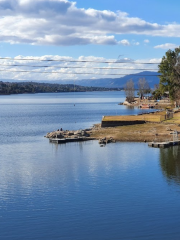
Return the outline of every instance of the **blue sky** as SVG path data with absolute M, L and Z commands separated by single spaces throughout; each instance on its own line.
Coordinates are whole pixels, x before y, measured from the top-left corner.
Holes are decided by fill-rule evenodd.
M 76 60 L 84 60 L 115 61 L 120 58 L 125 61 L 154 62 L 159 62 L 162 57 L 168 49 L 173 49 L 179 46 L 180 30 L 180 18 L 179 16 L 180 2 L 176 0 L 171 1 L 167 0 L 123 0 L 77 0 L 76 2 L 65 0 L 0 0 L 0 14 L 1 18 L 0 25 L 0 57 L 25 58 L 57 59 Z M 97 78 L 101 76 L 102 71 L 96 71 L 97 74 L 87 75 L 85 74 L 80 76 L 75 73 L 80 71 L 86 73 L 87 69 L 74 70 L 65 68 L 67 69 L 61 69 L 60 73 L 46 74 L 46 77 L 53 80 L 74 78 L 78 79 L 85 78 Z M 10 78 L 23 80 L 35 78 L 40 80 L 44 78 L 43 74 L 19 73 L 12 73 L 0 72 L 0 78 Z M 76 63 L 73 65 L 93 67 L 101 66 L 103 65 L 93 65 L 89 63 L 84 64 Z M 137 68 L 132 65 L 132 71 L 123 71 L 120 73 L 132 73 Z M 111 74 L 112 70 L 103 71 L 103 74 Z M 56 71 L 52 64 L 48 71 Z M 10 64 L 9 61 L 3 61 L 4 66 Z M 21 63 L 17 60 L 10 63 Z M 115 67 L 111 63 L 108 67 Z M 14 66 L 13 70 L 18 70 Z M 120 70 L 114 72 L 117 74 Z M 145 65 L 140 66 L 145 68 Z

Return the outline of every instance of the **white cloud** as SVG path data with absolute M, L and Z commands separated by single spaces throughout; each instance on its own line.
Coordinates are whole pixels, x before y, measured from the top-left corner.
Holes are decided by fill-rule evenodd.
M 115 45 L 119 44 L 128 45 L 129 41 L 124 44 L 122 39 L 120 42 L 116 40 L 115 35 L 129 34 L 159 36 L 180 37 L 180 24 L 176 23 L 162 25 L 157 23 L 150 23 L 137 17 L 129 17 L 127 13 L 119 11 L 115 12 L 106 10 L 102 11 L 94 9 L 77 8 L 76 3 L 65 0 L 0 0 L 0 14 L 1 18 L 0 25 L 0 41 L 12 43 L 20 43 L 44 45 L 77 45 L 98 44 Z
M 147 38 L 146 40 L 145 38 L 144 43 L 149 43 L 150 42 Z
M 159 45 L 158 45 L 153 48 L 157 49 L 173 49 L 179 47 L 178 45 L 171 43 L 167 43 Z
M 128 40 L 125 39 L 120 41 L 119 40 L 119 44 L 126 46 L 129 46 L 130 44 Z
M 71 79 L 78 80 L 83 79 L 106 78 L 116 78 L 121 77 L 126 74 L 129 74 L 141 72 L 147 70 L 155 71 L 161 59 L 140 59 L 135 61 L 132 59 L 125 58 L 121 59 L 108 59 L 100 57 L 89 56 L 89 57 L 80 56 L 79 58 L 75 59 L 71 57 L 67 56 L 60 56 L 46 55 L 41 57 L 23 56 L 17 56 L 12 60 L 4 59 L 0 59 L 0 79 L 28 80 L 30 81 L 33 80 L 41 81 L 48 80 L 64 80 Z M 41 60 L 50 60 L 50 58 L 57 61 L 51 61 L 45 62 Z M 147 64 L 143 63 L 156 63 L 155 65 Z M 103 62 L 112 62 L 110 63 L 101 63 Z M 28 71 L 26 72 L 18 72 L 20 71 Z M 19 67 L 16 65 L 21 65 Z
M 139 46 L 141 44 L 138 42 L 134 42 L 133 45 Z

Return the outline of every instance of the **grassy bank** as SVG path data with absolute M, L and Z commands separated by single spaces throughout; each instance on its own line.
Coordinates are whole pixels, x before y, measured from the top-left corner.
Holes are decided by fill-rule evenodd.
M 149 123 L 133 125 L 123 126 L 118 127 L 102 128 L 101 129 L 100 124 L 94 129 L 93 129 L 91 133 L 91 137 L 93 137 L 97 139 L 104 138 L 104 137 L 108 138 L 112 137 L 113 138 L 117 141 L 135 141 L 139 142 L 150 141 L 166 141 L 173 140 L 173 131 L 176 130 L 180 133 L 180 113 L 175 113 L 173 118 L 169 120 L 157 123 Z
M 158 112 L 146 114 L 139 115 L 119 116 L 104 116 L 102 121 L 141 121 L 154 122 L 158 122 L 158 123 L 165 119 L 166 112 L 164 111 L 162 112 Z

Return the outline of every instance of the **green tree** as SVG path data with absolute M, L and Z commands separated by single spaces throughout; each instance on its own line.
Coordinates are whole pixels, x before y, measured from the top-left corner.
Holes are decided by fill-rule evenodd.
M 160 80 L 160 90 L 162 93 L 162 95 L 165 91 L 169 91 L 169 95 L 171 100 L 175 100 L 176 102 L 179 97 L 179 94 L 176 94 L 179 92 L 180 88 L 180 46 L 179 48 L 175 48 L 175 50 L 168 50 L 163 57 L 160 64 L 158 65 L 159 71 L 158 71 L 161 75 L 159 76 Z

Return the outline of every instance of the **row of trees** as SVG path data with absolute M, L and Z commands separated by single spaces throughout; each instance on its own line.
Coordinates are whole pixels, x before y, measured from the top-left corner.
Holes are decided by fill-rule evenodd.
M 158 70 L 160 80 L 159 84 L 155 85 L 155 88 L 152 94 L 153 94 L 154 98 L 156 99 L 160 98 L 167 92 L 170 98 L 176 105 L 180 105 L 180 47 L 179 47 L 172 50 L 168 50 L 163 57 L 160 64 L 158 65 L 159 71 Z M 134 81 L 130 80 L 126 83 L 125 88 L 126 95 L 128 102 L 132 102 L 134 98 L 135 87 L 133 82 Z M 142 98 L 146 93 L 150 92 L 150 88 L 149 85 L 145 79 L 139 79 L 138 85 L 139 95 Z
M 38 93 L 57 92 L 76 92 L 95 91 L 100 91 L 117 90 L 116 88 L 112 88 L 96 87 L 88 87 L 71 84 L 51 84 L 47 83 L 27 82 L 15 82 L 17 83 L 4 82 L 0 81 L 0 95 L 5 94 L 13 94 L 32 93 Z
M 146 94 L 150 93 L 151 90 L 149 85 L 145 78 L 140 78 L 138 82 L 138 89 L 137 87 L 139 97 L 142 99 L 145 95 Z M 126 94 L 126 98 L 128 102 L 130 102 L 134 101 L 135 91 L 135 85 L 132 79 L 131 79 L 125 84 L 125 88 L 124 89 Z

